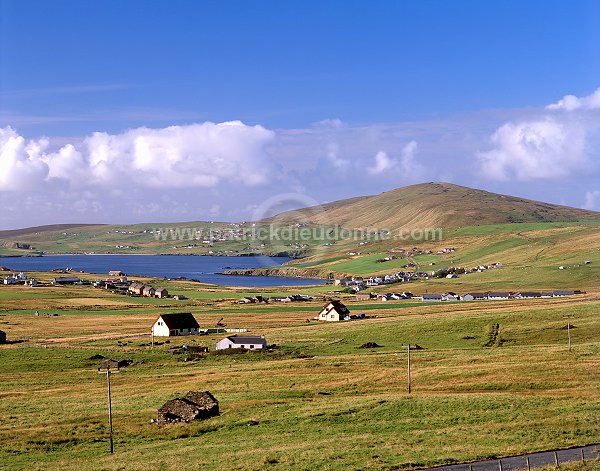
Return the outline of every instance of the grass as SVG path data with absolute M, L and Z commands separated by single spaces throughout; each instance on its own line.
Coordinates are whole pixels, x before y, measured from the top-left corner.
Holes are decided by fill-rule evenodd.
M 229 326 L 247 327 L 280 347 L 271 353 L 213 356 L 190 362 L 166 352 L 167 347 L 191 341 L 212 347 L 221 335 L 173 339 L 172 343 L 149 348 L 147 330 L 161 306 L 145 305 L 119 309 L 59 309 L 60 317 L 32 317 L 32 305 L 3 311 L 0 322 L 7 322 L 9 336 L 28 336 L 31 342 L 2 346 L 0 368 L 3 379 L 0 406 L 0 460 L 7 469 L 179 469 L 193 464 L 204 469 L 404 469 L 586 444 L 597 441 L 599 412 L 597 404 L 600 321 L 598 291 L 576 299 L 430 304 L 411 302 L 385 303 L 348 303 L 353 311 L 367 310 L 377 318 L 344 323 L 306 324 L 303 319 L 318 310 L 319 304 L 234 306 L 230 302 L 191 307 L 202 325 L 211 325 L 224 316 Z M 211 391 L 220 401 L 221 415 L 203 422 L 165 426 L 149 425 L 160 404 L 191 389 Z M 116 454 L 107 453 L 106 381 L 96 373 L 98 361 L 88 359 L 97 353 L 109 358 L 129 358 L 135 362 L 113 378 L 113 406 Z M 425 348 L 412 354 L 413 395 L 406 394 L 406 354 L 401 347 L 409 342 Z M 573 352 L 566 352 L 565 314 L 574 315 Z M 485 348 L 490 326 L 498 324 L 495 341 Z M 370 340 L 383 346 L 372 350 L 357 348 Z M 88 287 L 76 287 L 84 298 L 98 291 Z M 14 290 L 4 292 L 3 303 L 12 302 L 9 294 Z M 56 294 L 51 288 L 42 288 L 40 293 Z M 42 298 L 14 301 L 37 303 Z

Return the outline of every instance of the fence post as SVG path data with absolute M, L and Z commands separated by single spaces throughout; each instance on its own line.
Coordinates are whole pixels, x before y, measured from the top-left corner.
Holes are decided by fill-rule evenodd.
M 526 461 L 527 469 L 529 471 L 531 470 L 529 458 L 528 454 L 526 457 Z
M 582 463 L 586 464 L 585 463 L 584 450 L 582 447 L 580 450 L 581 455 L 581 459 Z
M 554 457 L 555 465 L 557 468 L 559 464 L 558 460 L 558 456 L 556 451 L 554 451 Z
M 501 459 L 498 460 L 499 464 L 499 471 L 503 471 L 502 463 Z

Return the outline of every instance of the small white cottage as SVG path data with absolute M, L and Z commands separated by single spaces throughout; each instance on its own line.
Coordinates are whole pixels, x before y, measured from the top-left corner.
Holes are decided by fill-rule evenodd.
M 338 300 L 334 300 L 324 305 L 319 314 L 318 319 L 321 321 L 335 321 L 335 322 L 350 319 L 350 311 L 342 302 Z
M 225 338 L 218 342 L 217 341 L 216 348 L 218 350 L 222 350 L 235 348 L 254 349 L 263 349 L 267 347 L 266 337 L 262 336 L 244 336 L 234 335 Z
M 152 334 L 155 336 L 174 336 L 197 335 L 199 332 L 200 327 L 194 316 L 190 313 L 169 313 L 167 314 L 161 314 L 152 327 Z

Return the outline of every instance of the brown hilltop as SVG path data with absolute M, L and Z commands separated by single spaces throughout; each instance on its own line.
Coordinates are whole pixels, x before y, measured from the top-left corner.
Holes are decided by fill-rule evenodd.
M 327 225 L 338 225 L 354 228 L 424 228 L 441 227 L 445 228 L 508 223 L 572 221 L 584 219 L 600 219 L 600 212 L 591 211 L 546 203 L 474 189 L 448 183 L 423 183 L 400 188 L 372 196 L 368 196 L 336 201 L 313 207 L 285 212 L 265 220 L 265 222 L 291 223 L 304 222 Z

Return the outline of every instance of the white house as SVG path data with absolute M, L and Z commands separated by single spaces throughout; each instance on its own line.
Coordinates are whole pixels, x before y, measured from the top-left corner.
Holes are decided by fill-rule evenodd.
M 334 300 L 324 305 L 319 314 L 318 319 L 321 321 L 337 321 L 346 320 L 350 318 L 350 311 L 342 302 L 338 300 Z
M 27 275 L 25 273 L 21 272 L 17 275 L 17 279 L 21 281 L 25 281 L 27 279 Z
M 7 285 L 12 284 L 16 284 L 17 280 L 17 279 L 14 275 L 10 275 L 6 277 L 5 277 L 3 281 L 4 284 Z
M 489 292 L 488 295 L 488 299 L 491 300 L 508 300 L 510 296 L 508 292 Z
M 263 349 L 267 347 L 266 337 L 262 336 L 244 336 L 234 335 L 225 338 L 216 343 L 216 350 L 222 350 L 235 348 L 254 349 Z
M 190 313 L 170 313 L 166 314 L 161 314 L 152 326 L 152 334 L 155 336 L 174 336 L 197 335 L 200 327 L 194 316 Z
M 423 294 L 422 297 L 422 301 L 425 302 L 441 302 L 442 300 L 442 295 L 440 294 Z

